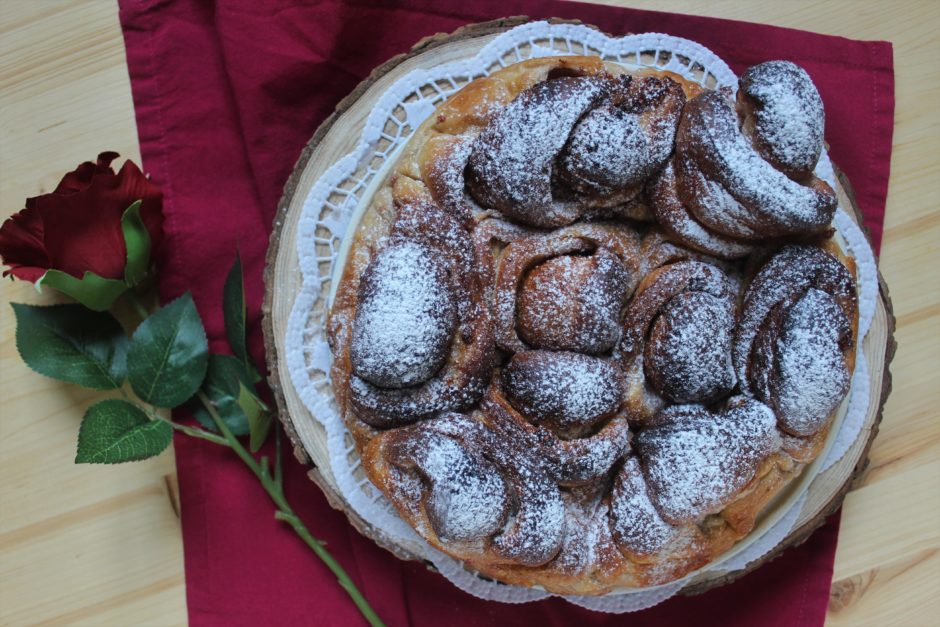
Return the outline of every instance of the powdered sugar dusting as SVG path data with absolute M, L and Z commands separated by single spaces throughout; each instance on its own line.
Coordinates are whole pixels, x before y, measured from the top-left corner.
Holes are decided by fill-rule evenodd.
M 565 511 L 559 490 L 542 465 L 536 460 L 516 449 L 511 456 L 503 457 L 504 471 L 509 473 L 515 489 L 517 508 L 503 532 L 493 538 L 493 546 L 501 554 L 522 564 L 534 566 L 546 563 L 556 555 L 564 538 L 565 524 Z
M 831 223 L 837 203 L 835 195 L 827 185 L 821 188 L 805 186 L 790 179 L 762 158 L 739 131 L 735 111 L 723 96 L 715 92 L 705 92 L 688 103 L 680 123 L 677 141 L 677 156 L 690 155 L 708 176 L 721 183 L 736 200 L 747 208 L 751 215 L 749 226 L 771 236 L 817 232 Z
M 681 88 L 673 79 L 648 76 L 614 79 L 612 93 L 609 100 L 586 114 L 572 131 L 567 145 L 559 158 L 559 177 L 581 193 L 603 195 L 630 189 L 640 184 L 663 165 L 672 152 L 676 129 L 685 97 Z
M 754 250 L 752 246 L 744 242 L 738 241 L 708 230 L 692 216 L 679 199 L 675 171 L 671 160 L 663 169 L 648 185 L 648 196 L 650 209 L 663 229 L 677 240 L 693 249 L 727 259 L 731 259 L 745 256 Z
M 457 271 L 451 273 L 450 287 L 457 303 L 459 317 L 465 327 L 479 317 L 473 306 L 480 298 L 474 298 L 474 292 L 479 290 L 478 278 L 482 270 L 477 267 L 470 233 L 461 224 L 456 217 L 431 202 L 410 202 L 408 203 L 396 203 L 397 215 L 392 230 L 393 237 L 423 244 L 442 254 L 451 267 L 456 267 Z
M 594 109 L 584 116 L 574 129 L 561 157 L 561 167 L 568 181 L 585 193 L 606 193 L 641 183 L 652 170 L 650 151 L 645 133 L 640 125 L 638 116 L 626 112 L 612 105 L 607 105 Z
M 456 305 L 450 291 L 447 272 L 433 249 L 413 242 L 404 241 L 387 247 L 379 253 L 364 273 L 360 288 L 360 300 L 353 326 L 350 349 L 352 365 L 357 375 L 380 387 L 396 388 L 415 384 L 428 379 L 441 367 L 448 353 L 448 346 L 457 324 Z
M 553 569 L 572 575 L 584 574 L 599 571 L 603 572 L 606 567 L 617 566 L 617 549 L 612 538 L 607 517 L 607 508 L 595 491 L 591 490 L 584 494 L 575 491 L 565 494 L 566 518 L 566 534 L 560 553 L 552 564 Z
M 423 174 L 423 178 L 427 181 L 436 201 L 444 208 L 461 221 L 466 222 L 471 219 L 471 210 L 465 190 L 466 184 L 464 173 L 470 156 L 473 143 L 471 137 L 462 137 L 451 142 L 447 151 L 436 159 L 426 161 L 426 170 Z
M 732 335 L 735 319 L 732 301 L 701 292 L 685 292 L 670 300 L 662 309 L 652 328 L 645 356 L 647 375 L 662 394 L 674 402 L 710 402 L 727 394 L 734 385 L 735 380 L 731 357 Z
M 690 155 L 676 156 L 675 163 L 678 189 L 681 200 L 703 225 L 727 236 L 749 240 L 760 239 L 761 235 L 755 227 L 756 222 L 746 208 L 732 196 L 722 184 L 706 177 Z
M 508 488 L 496 466 L 484 457 L 480 445 L 483 429 L 480 424 L 461 414 L 444 414 L 439 417 L 383 434 L 388 460 L 388 479 L 395 488 L 393 497 L 397 505 L 419 521 L 423 509 L 434 532 L 441 541 L 469 542 L 483 539 L 501 529 L 506 519 L 509 506 Z
M 626 419 L 618 416 L 612 419 L 594 436 L 565 440 L 552 437 L 543 439 L 550 441 L 547 457 L 555 463 L 555 476 L 561 484 L 571 486 L 588 484 L 606 476 L 610 470 L 630 449 L 631 433 Z
M 729 369 L 731 345 L 730 337 L 735 320 L 734 304 L 735 292 L 732 281 L 716 266 L 697 261 L 679 261 L 656 270 L 636 294 L 628 306 L 623 322 L 624 330 L 619 348 L 625 369 L 639 373 L 638 362 L 642 360 L 646 379 L 657 392 L 678 402 L 711 402 L 728 393 L 734 384 L 733 372 Z
M 756 388 L 763 387 L 755 385 L 751 370 L 752 363 L 772 364 L 773 357 L 755 354 L 760 328 L 776 306 L 788 306 L 812 287 L 830 294 L 847 314 L 857 310 L 855 279 L 844 265 L 831 255 L 814 246 L 790 246 L 785 247 L 767 261 L 751 282 L 745 295 L 740 320 L 735 333 L 733 361 L 743 394 L 754 394 Z
M 445 437 L 429 437 L 423 442 L 424 446 L 414 448 L 415 464 L 428 479 L 432 487 L 427 503 L 428 513 L 437 534 L 443 540 L 465 541 L 486 537 L 500 529 L 503 523 L 507 506 L 506 487 L 502 478 L 493 465 L 477 455 L 473 456 L 455 440 Z
M 531 271 L 524 280 L 518 295 L 517 308 L 519 334 L 531 345 L 541 348 L 576 351 L 594 354 L 606 352 L 613 346 L 619 336 L 619 316 L 621 308 L 628 294 L 627 269 L 616 255 L 602 247 L 592 256 L 561 255 L 548 260 Z
M 790 310 L 781 335 L 777 341 L 777 358 L 779 378 L 774 405 L 782 427 L 794 435 L 807 436 L 817 432 L 848 391 L 849 376 L 842 347 L 850 329 L 849 323 L 839 306 L 827 293 L 811 288 Z
M 768 156 L 783 168 L 798 173 L 811 173 L 816 164 L 822 151 L 824 132 L 824 113 L 822 100 L 816 88 L 806 71 L 791 62 L 781 61 L 772 61 L 749 67 L 740 78 L 740 93 L 756 102 L 754 133 L 758 148 L 765 149 Z
M 708 514 L 720 511 L 731 497 L 754 477 L 758 464 L 780 445 L 773 410 L 760 402 L 742 397 L 734 397 L 724 412 L 713 414 L 700 405 L 673 405 L 663 410 L 657 420 L 657 424 L 640 432 L 636 440 L 636 446 L 651 493 L 652 499 L 663 518 L 674 524 L 696 520 Z
M 569 77 L 541 82 L 526 90 L 499 112 L 476 140 L 469 160 L 468 181 L 472 195 L 484 206 L 496 208 L 510 218 L 535 226 L 558 226 L 572 222 L 578 215 L 553 202 L 551 185 L 553 161 L 567 141 L 568 134 L 580 117 L 606 93 L 608 86 L 606 80 L 590 77 Z
M 509 479 L 515 496 L 515 508 L 503 532 L 493 538 L 493 547 L 503 556 L 529 566 L 541 565 L 553 558 L 559 552 L 565 533 L 565 509 L 558 486 L 552 477 L 551 460 L 539 454 L 542 448 L 536 436 L 515 420 L 512 414 L 491 399 L 485 399 L 483 406 L 490 429 L 487 433 L 487 455 Z
M 618 546 L 625 552 L 641 555 L 650 555 L 662 549 L 676 534 L 676 528 L 664 521 L 652 503 L 639 461 L 636 457 L 628 457 L 618 475 L 612 489 L 610 504 L 611 528 Z
M 514 354 L 502 375 L 509 400 L 526 416 L 537 423 L 546 423 L 562 430 L 570 430 L 589 426 L 610 415 L 618 409 L 621 393 L 621 376 L 616 366 L 601 359 L 570 352 L 553 352 L 531 351 Z

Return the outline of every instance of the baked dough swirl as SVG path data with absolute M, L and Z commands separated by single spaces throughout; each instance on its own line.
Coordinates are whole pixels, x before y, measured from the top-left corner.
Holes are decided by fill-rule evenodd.
M 545 80 L 528 88 L 497 113 L 470 147 L 467 174 L 468 189 L 481 206 L 494 208 L 509 219 L 536 227 L 555 227 L 568 225 L 595 208 L 626 204 L 638 195 L 647 177 L 662 166 L 671 153 L 678 119 L 686 96 L 678 83 L 667 76 L 611 76 L 603 74 L 571 76 L 569 71 L 554 70 Z
M 650 208 L 664 229 L 679 241 L 693 249 L 724 258 L 741 258 L 754 250 L 752 242 L 778 237 L 819 233 L 829 228 L 838 200 L 830 186 L 812 174 L 822 148 L 824 115 L 820 96 L 805 71 L 789 62 L 770 62 L 749 68 L 742 77 L 737 106 L 722 92 L 705 92 L 691 99 L 683 111 L 676 136 L 676 150 L 670 164 L 649 186 Z
M 530 347 L 554 350 L 567 350 L 596 354 L 608 352 L 617 340 L 619 319 L 623 305 L 636 284 L 640 268 L 639 239 L 635 232 L 618 224 L 578 224 L 545 235 L 534 235 L 509 243 L 500 255 L 495 283 L 494 308 L 497 344 L 506 351 L 522 351 Z
M 623 332 L 618 350 L 627 378 L 627 403 L 632 421 L 646 422 L 668 402 L 708 404 L 727 396 L 736 383 L 732 360 L 732 339 L 737 318 L 736 309 L 737 286 L 719 267 L 699 261 L 683 260 L 654 269 L 643 279 L 623 317 Z
M 485 257 L 466 231 L 454 218 L 425 197 L 406 198 L 403 191 L 386 245 L 374 255 L 362 272 L 354 299 L 349 293 L 334 306 L 334 321 L 345 311 L 355 310 L 350 324 L 334 331 L 334 347 L 339 333 L 349 333 L 342 358 L 348 360 L 349 372 L 334 369 L 334 373 L 348 380 L 348 394 L 338 394 L 339 401 L 347 400 L 362 421 L 375 428 L 400 426 L 434 414 L 467 407 L 480 398 L 488 380 L 494 354 L 492 320 L 485 299 Z
M 803 457 L 814 455 L 825 433 L 824 428 L 847 393 L 854 364 L 854 345 L 858 322 L 858 307 L 853 262 L 815 246 L 789 245 L 770 257 L 755 276 L 744 295 L 741 319 L 734 338 L 734 363 L 742 392 L 761 400 L 774 409 L 781 430 L 790 437 L 787 441 L 791 454 Z

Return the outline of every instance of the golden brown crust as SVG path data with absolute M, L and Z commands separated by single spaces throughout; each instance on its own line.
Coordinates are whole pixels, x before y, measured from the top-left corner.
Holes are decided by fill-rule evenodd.
M 602 594 L 615 588 L 661 585 L 714 560 L 752 530 L 762 511 L 822 448 L 831 425 L 832 413 L 811 437 L 796 437 L 773 427 L 773 445 L 765 438 L 747 457 L 729 455 L 728 493 L 721 493 L 710 508 L 679 517 L 663 503 L 683 487 L 669 484 L 669 473 L 657 475 L 646 447 L 672 451 L 672 440 L 690 434 L 721 443 L 721 431 L 703 427 L 722 411 L 693 405 L 674 416 L 664 413 L 638 433 L 644 444 L 635 452 L 630 445 L 629 394 L 612 403 L 602 382 L 621 381 L 621 365 L 599 331 L 610 318 L 620 319 L 638 282 L 641 291 L 665 271 L 650 272 L 659 266 L 711 263 L 709 272 L 725 272 L 721 263 L 665 240 L 663 232 L 616 223 L 581 223 L 546 233 L 535 227 L 565 223 L 535 221 L 505 208 L 479 206 L 463 176 L 472 155 L 472 142 L 516 96 L 551 77 L 562 92 L 582 83 L 567 80 L 594 77 L 607 86 L 629 73 L 593 57 L 563 57 L 522 62 L 473 82 L 442 104 L 417 131 L 357 229 L 331 312 L 329 334 L 334 355 L 332 385 L 367 475 L 394 504 L 403 518 L 434 546 L 481 573 L 511 584 L 540 586 L 559 594 Z M 349 352 L 365 269 L 399 236 L 439 250 L 448 259 L 456 308 L 460 313 L 447 364 L 430 379 L 448 383 L 446 401 L 423 405 L 421 411 L 399 411 L 426 382 L 391 390 L 379 387 L 375 403 L 363 404 Z M 704 305 L 690 297 L 651 317 L 650 345 L 663 351 L 649 358 L 659 392 L 677 400 L 676 382 L 656 370 L 676 367 L 670 346 L 677 330 L 692 323 L 687 313 Z M 644 215 L 645 197 L 565 180 L 578 197 L 574 215 L 615 219 Z M 574 298 L 548 312 L 548 320 L 593 331 L 569 347 L 562 334 L 547 332 L 537 319 L 540 302 L 544 303 L 553 290 L 574 289 Z M 597 285 L 610 302 L 584 310 L 584 292 Z M 755 417 L 771 410 L 751 399 L 734 401 L 723 411 L 735 413 L 742 402 Z M 574 398 L 597 400 L 572 419 L 562 411 Z M 683 98 L 695 97 L 700 89 L 678 78 Z M 740 295 L 736 270 L 729 286 L 733 302 Z M 512 224 L 498 217 L 498 210 L 524 224 Z M 556 349 L 580 350 L 572 360 Z M 652 115 L 668 115 L 668 109 L 643 109 Z M 855 345 L 843 354 L 850 369 Z M 666 485 L 650 478 L 668 476 Z M 663 73 L 637 73 L 664 79 Z M 675 236 L 663 222 L 666 236 Z

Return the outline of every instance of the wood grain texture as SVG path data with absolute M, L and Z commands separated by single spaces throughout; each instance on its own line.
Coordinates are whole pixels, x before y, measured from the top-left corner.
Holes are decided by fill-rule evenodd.
M 630 6 L 762 22 L 861 39 L 889 39 L 895 46 L 897 108 L 891 180 L 881 264 L 894 301 L 899 351 L 893 363 L 894 386 L 866 473 L 846 498 L 828 622 L 833 625 L 935 625 L 940 606 L 936 582 L 940 579 L 940 411 L 940 333 L 940 250 L 940 212 L 940 121 L 935 104 L 940 101 L 940 2 L 891 3 L 847 0 L 743 3 L 731 0 L 659 0 L 629 2 Z M 0 307 L 0 623 L 16 625 L 42 622 L 105 625 L 185 623 L 185 604 L 179 527 L 167 487 L 174 472 L 172 452 L 147 462 L 115 468 L 73 466 L 75 438 L 81 414 L 96 397 L 31 373 L 16 357 L 9 301 L 49 302 L 27 285 L 3 282 Z M 21 208 L 24 198 L 51 189 L 65 170 L 112 147 L 131 159 L 140 157 L 116 4 L 111 1 L 8 0 L 0 4 L 0 210 L 4 217 Z

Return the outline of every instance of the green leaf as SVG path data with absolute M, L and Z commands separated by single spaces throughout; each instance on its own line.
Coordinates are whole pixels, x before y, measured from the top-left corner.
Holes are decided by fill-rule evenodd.
M 135 393 L 143 400 L 158 407 L 173 408 L 185 402 L 198 390 L 206 374 L 208 359 L 208 343 L 203 325 L 190 294 L 187 293 L 160 309 L 143 321 L 133 334 L 128 354 L 128 379 Z
M 271 416 L 264 403 L 257 398 L 253 391 L 240 382 L 239 386 L 238 405 L 247 417 L 250 435 L 249 444 L 251 452 L 257 452 L 263 444 L 268 435 L 271 424 Z
M 85 414 L 79 433 L 76 463 L 103 463 L 110 464 L 141 460 L 156 456 L 168 447 L 172 438 L 172 427 L 167 422 L 159 420 L 151 421 L 141 409 L 123 400 L 109 398 L 90 407 Z
M 140 215 L 141 200 L 137 200 L 127 208 L 122 216 L 121 225 L 126 248 L 126 263 L 124 273 L 124 282 L 131 286 L 137 285 L 144 277 L 149 269 L 151 250 L 151 241 L 149 233 Z
M 86 271 L 81 279 L 56 269 L 50 269 L 45 272 L 35 285 L 37 290 L 41 292 L 43 287 L 47 286 L 55 289 L 74 299 L 86 307 L 95 311 L 106 311 L 126 291 L 128 286 L 122 281 L 104 278 L 94 273 Z
M 16 346 L 23 360 L 30 368 L 43 375 L 86 387 L 101 390 L 120 388 L 126 376 L 128 341 L 122 328 L 114 317 L 104 312 L 93 312 L 78 304 L 64 304 L 49 306 L 37 306 L 12 303 L 17 322 L 16 335 Z
M 223 290 L 223 313 L 228 343 L 235 357 L 242 362 L 253 383 L 259 382 L 261 378 L 254 366 L 247 351 L 246 338 L 246 310 L 243 273 L 240 254 L 237 254 L 235 261 L 227 276 Z
M 239 436 L 249 434 L 249 422 L 245 412 L 238 404 L 240 386 L 252 386 L 251 381 L 242 363 L 233 356 L 214 354 L 209 357 L 208 371 L 202 389 L 215 407 L 221 418 L 234 434 Z M 200 402 L 194 408 L 193 413 L 197 420 L 208 429 L 218 433 L 216 425 Z

